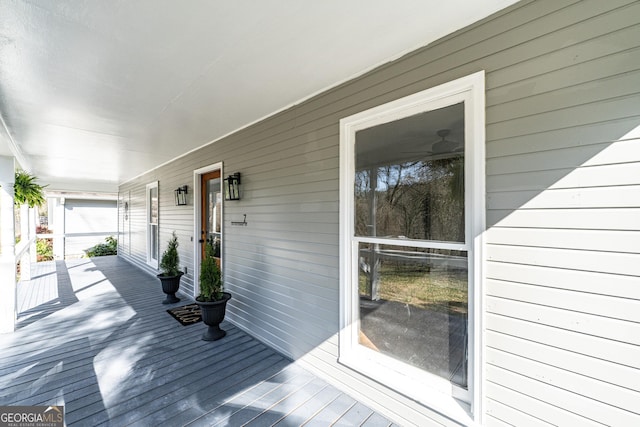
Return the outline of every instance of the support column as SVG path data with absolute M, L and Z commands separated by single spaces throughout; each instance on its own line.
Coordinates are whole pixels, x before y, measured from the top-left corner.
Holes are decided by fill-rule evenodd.
M 20 206 L 20 216 L 21 220 L 20 224 L 21 230 L 21 242 L 28 242 L 31 237 L 31 217 L 30 219 L 31 210 L 26 203 Z M 25 251 L 20 259 L 20 280 L 31 280 L 31 260 L 30 251 Z
M 15 166 L 13 157 L 0 156 L 0 293 L 2 297 L 0 301 L 0 333 L 14 332 L 17 316 L 17 291 L 15 257 L 14 197 Z
M 37 263 L 37 251 L 36 242 L 37 228 L 39 225 L 39 216 L 38 207 L 33 208 L 29 208 L 29 240 L 33 239 L 33 243 L 31 243 L 30 250 L 30 263 Z
M 54 237 L 53 240 L 53 252 L 55 260 L 64 260 L 65 256 L 65 250 L 64 252 L 65 242 L 64 234 L 65 232 L 65 205 L 64 207 L 65 199 L 63 198 L 55 198 L 55 207 L 53 210 L 53 215 L 49 218 L 50 222 L 50 230 L 53 230 Z M 54 199 L 49 199 L 50 201 Z

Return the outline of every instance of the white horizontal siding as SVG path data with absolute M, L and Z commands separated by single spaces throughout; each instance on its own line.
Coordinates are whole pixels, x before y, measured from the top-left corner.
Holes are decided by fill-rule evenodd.
M 487 235 L 487 243 L 492 245 L 525 246 L 544 248 L 572 249 L 605 252 L 616 252 L 634 254 L 640 254 L 640 231 L 618 231 L 606 230 L 554 229 L 495 227 Z
M 486 404 L 487 424 L 494 426 L 548 426 L 569 425 L 592 426 L 602 426 L 602 424 L 593 422 L 577 415 L 568 412 L 525 395 L 518 395 L 512 390 L 493 383 L 488 383 L 486 388 L 490 394 L 500 400 L 489 399 Z M 526 400 L 526 411 L 514 409 L 516 405 Z M 529 415 L 531 414 L 544 414 L 539 416 Z M 545 421 L 540 418 L 541 416 L 550 421 Z M 502 420 L 509 419 L 509 423 Z
M 535 171 L 549 171 L 573 168 L 617 165 L 621 166 L 640 161 L 640 139 L 635 138 L 626 140 L 618 141 L 613 145 L 610 140 L 608 143 L 541 151 L 533 153 L 495 157 L 487 160 L 487 167 L 498 170 L 503 174 L 512 173 L 523 173 Z M 636 178 L 640 177 L 640 171 L 630 175 Z M 590 172 L 593 169 L 585 169 Z
M 543 344 L 518 337 L 496 332 L 490 330 L 487 334 L 495 348 L 508 349 L 512 353 L 524 357 L 536 353 L 536 361 L 610 384 L 625 388 L 636 392 L 640 391 L 640 372 L 627 369 L 624 365 L 611 362 L 604 362 L 591 356 Z
M 548 151 L 554 151 L 577 146 L 583 147 L 584 153 L 584 166 L 590 166 L 602 156 L 608 156 L 608 153 L 612 153 L 619 159 L 628 156 L 632 159 L 637 157 L 637 152 L 627 144 L 627 139 L 637 139 L 637 133 L 627 133 L 635 129 L 640 119 L 640 115 L 624 116 L 620 118 L 605 120 L 580 126 L 574 126 L 558 129 L 548 129 L 538 133 L 512 136 L 502 139 L 493 138 L 487 141 L 487 155 L 488 159 L 507 156 Z M 616 145 L 611 145 L 611 135 L 619 135 L 620 139 Z M 602 161 L 597 164 L 618 163 L 621 161 Z
M 640 254 L 634 254 L 611 252 L 602 252 L 521 246 L 489 245 L 487 249 L 489 261 L 506 262 L 525 265 L 534 265 L 558 268 L 634 276 L 640 277 Z
M 157 172 L 139 178 L 120 187 L 120 193 L 129 203 L 129 220 L 124 220 L 120 211 L 119 224 L 122 242 L 119 243 L 119 255 L 151 274 L 158 274 L 159 270 L 150 267 L 147 263 L 147 240 L 146 185 L 155 181 L 159 181 L 158 187 L 159 195 L 159 257 L 161 257 L 173 232 L 178 236 L 180 263 L 180 267 L 183 272 L 187 266 L 187 273 L 181 277 L 180 292 L 186 295 L 193 296 L 193 274 L 192 223 L 193 211 L 185 206 L 175 206 L 175 189 L 186 184 L 192 189 L 192 171 L 186 169 L 179 173 L 168 167 L 169 172 L 166 180 L 160 180 L 161 174 Z M 158 290 L 158 296 L 160 300 L 164 297 L 159 283 Z M 189 194 L 190 205 L 192 202 L 193 194 Z
M 487 214 L 487 223 L 492 227 L 515 227 L 561 229 L 576 229 L 638 231 L 638 218 L 640 218 L 640 208 L 624 208 L 574 209 L 565 209 L 548 207 L 544 209 L 500 210 L 490 210 Z
M 603 338 L 542 324 L 528 319 L 521 319 L 511 316 L 488 312 L 486 318 L 487 339 L 491 338 L 491 333 L 508 335 L 534 343 L 563 350 L 592 358 L 595 365 L 600 365 L 603 370 L 613 364 L 618 365 L 618 374 L 622 375 L 626 372 L 630 372 L 633 378 L 637 375 L 637 362 L 639 355 L 639 351 L 636 345 L 624 343 L 619 341 Z M 502 347 L 488 340 L 487 346 L 508 351 L 521 351 L 536 360 L 536 353 L 527 353 L 517 348 Z M 497 381 L 488 377 L 488 381 L 498 382 Z M 556 361 L 558 365 L 567 361 Z M 522 374 L 535 375 L 535 372 L 527 373 Z M 523 391 L 524 389 L 514 388 Z
M 561 268 L 503 262 L 488 262 L 486 266 L 486 278 L 533 284 L 553 288 L 581 291 L 596 294 L 614 296 L 629 299 L 640 300 L 640 289 L 637 276 L 631 276 Z
M 533 297 L 527 295 L 518 297 L 523 299 L 530 298 L 534 301 L 523 301 L 509 296 L 527 287 L 510 283 L 500 285 L 490 280 L 488 292 L 494 293 L 500 297 L 491 295 L 487 297 L 487 312 L 499 314 L 561 329 L 631 344 L 636 346 L 640 344 L 640 325 L 624 316 L 637 318 L 638 303 L 630 303 L 622 301 L 617 301 L 600 296 L 588 298 L 584 297 L 570 303 L 559 298 L 567 295 L 578 298 L 575 291 L 570 292 L 557 290 L 550 292 L 543 288 L 539 289 Z M 599 301 L 603 304 L 610 303 L 608 307 L 597 310 L 591 308 Z M 590 308 L 599 315 L 578 311 Z M 640 350 L 629 351 L 632 355 L 639 356 Z M 613 314 L 617 317 L 605 317 L 601 313 Z M 505 288 L 513 288 L 510 292 L 504 291 Z M 535 300 L 543 299 L 541 304 Z M 633 362 L 627 365 L 634 366 Z
M 634 403 L 638 392 L 640 269 L 640 29 L 640 2 L 629 0 L 595 1 L 525 1 L 342 85 L 159 168 L 121 187 L 121 195 L 130 196 L 130 220 L 119 219 L 124 232 L 131 231 L 121 244 L 122 255 L 146 269 L 145 183 L 160 181 L 160 226 L 163 245 L 173 229 L 179 234 L 182 263 L 193 269 L 193 193 L 188 207 L 175 207 L 172 189 L 192 182 L 194 170 L 223 161 L 225 173 L 242 172 L 242 200 L 225 204 L 224 243 L 225 284 L 233 294 L 227 318 L 290 357 L 300 359 L 307 366 L 403 425 L 451 425 L 455 422 L 337 363 L 338 294 L 339 124 L 340 118 L 480 70 L 486 70 L 487 207 L 485 309 L 484 422 L 489 425 L 631 425 L 640 423 Z M 186 290 L 193 290 L 193 275 L 183 277 Z M 248 226 L 232 226 L 230 221 L 241 221 L 246 214 Z
M 488 208 L 494 210 L 517 209 L 543 209 L 550 206 L 563 209 L 572 208 L 640 208 L 640 186 L 636 185 L 610 186 L 586 188 L 552 189 L 543 192 L 529 191 L 514 191 L 493 193 L 487 197 Z
M 628 425 L 640 422 L 634 403 L 640 401 L 637 372 L 640 295 L 640 243 L 640 143 L 637 128 L 640 123 L 638 87 L 640 80 L 640 49 L 639 2 L 600 3 L 582 1 L 580 8 L 558 1 L 564 8 L 537 21 L 546 33 L 521 42 L 518 52 L 509 49 L 498 52 L 490 62 L 493 67 L 509 55 L 511 63 L 487 72 L 487 240 L 486 297 L 487 327 L 486 420 L 488 424 L 539 425 L 545 422 L 555 425 Z M 555 28 L 542 22 L 558 24 Z
M 605 425 L 634 425 L 639 415 L 593 399 L 571 390 L 567 390 L 544 381 L 524 375 L 523 372 L 531 372 L 531 369 L 540 369 L 541 365 L 528 363 L 526 359 L 518 360 L 514 363 L 506 353 L 504 356 L 495 362 L 506 364 L 508 369 L 492 363 L 487 363 L 487 376 L 491 378 L 491 381 L 529 397 L 559 408 L 573 415 L 578 415 L 586 419 L 585 423 L 596 422 Z M 526 413 L 527 409 L 531 403 L 528 399 L 519 399 L 512 403 L 513 407 L 522 406 L 522 411 Z M 557 426 L 553 419 L 543 412 L 536 412 L 536 415 Z M 580 421 L 577 425 L 583 425 Z M 554 376 L 555 372 L 549 375 Z M 548 373 L 543 368 L 543 372 Z

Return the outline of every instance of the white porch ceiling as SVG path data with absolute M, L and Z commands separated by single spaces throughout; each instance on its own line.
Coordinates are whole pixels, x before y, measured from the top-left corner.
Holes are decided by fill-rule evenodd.
M 157 166 L 363 72 L 487 16 L 517 0 L 232 0 L 192 0 L 185 2 L 170 0 L 0 0 L 0 155 L 15 155 L 25 168 L 54 190 L 117 191 L 117 185 Z

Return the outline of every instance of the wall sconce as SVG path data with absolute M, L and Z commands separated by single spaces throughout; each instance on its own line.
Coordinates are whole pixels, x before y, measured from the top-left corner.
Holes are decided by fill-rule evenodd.
M 230 175 L 224 180 L 225 200 L 240 200 L 239 186 L 241 182 L 240 177 L 240 172 L 233 173 L 235 174 Z
M 188 189 L 187 185 L 183 185 L 185 186 L 180 187 L 175 190 L 174 189 L 175 194 L 175 198 L 176 206 L 182 206 L 187 205 L 187 197 Z

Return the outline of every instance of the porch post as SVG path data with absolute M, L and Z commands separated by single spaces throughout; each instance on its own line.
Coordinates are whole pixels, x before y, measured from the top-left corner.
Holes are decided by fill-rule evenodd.
M 53 214 L 49 218 L 49 229 L 53 231 L 53 254 L 56 260 L 60 259 L 64 260 L 65 256 L 65 239 L 64 235 L 65 231 L 65 208 L 64 203 L 65 199 L 63 198 L 48 199 L 49 204 L 50 203 L 55 200 L 54 205 Z
M 33 208 L 29 208 L 29 204 L 23 203 L 20 207 L 20 242 L 28 242 L 31 238 L 32 235 L 31 230 L 32 221 L 31 216 L 33 212 Z M 25 251 L 20 258 L 20 280 L 31 280 L 31 251 Z
M 15 240 L 14 217 L 14 196 L 15 166 L 13 157 L 0 156 L 0 279 L 0 286 L 2 297 L 0 301 L 0 333 L 6 333 L 15 331 L 17 298 L 16 268 L 15 261 Z
M 29 240 L 34 239 L 30 246 L 30 251 L 29 249 L 30 257 L 30 263 L 37 263 L 37 251 L 36 242 L 35 238 L 37 234 L 37 228 L 39 224 L 39 210 L 38 206 L 33 208 L 29 208 Z

